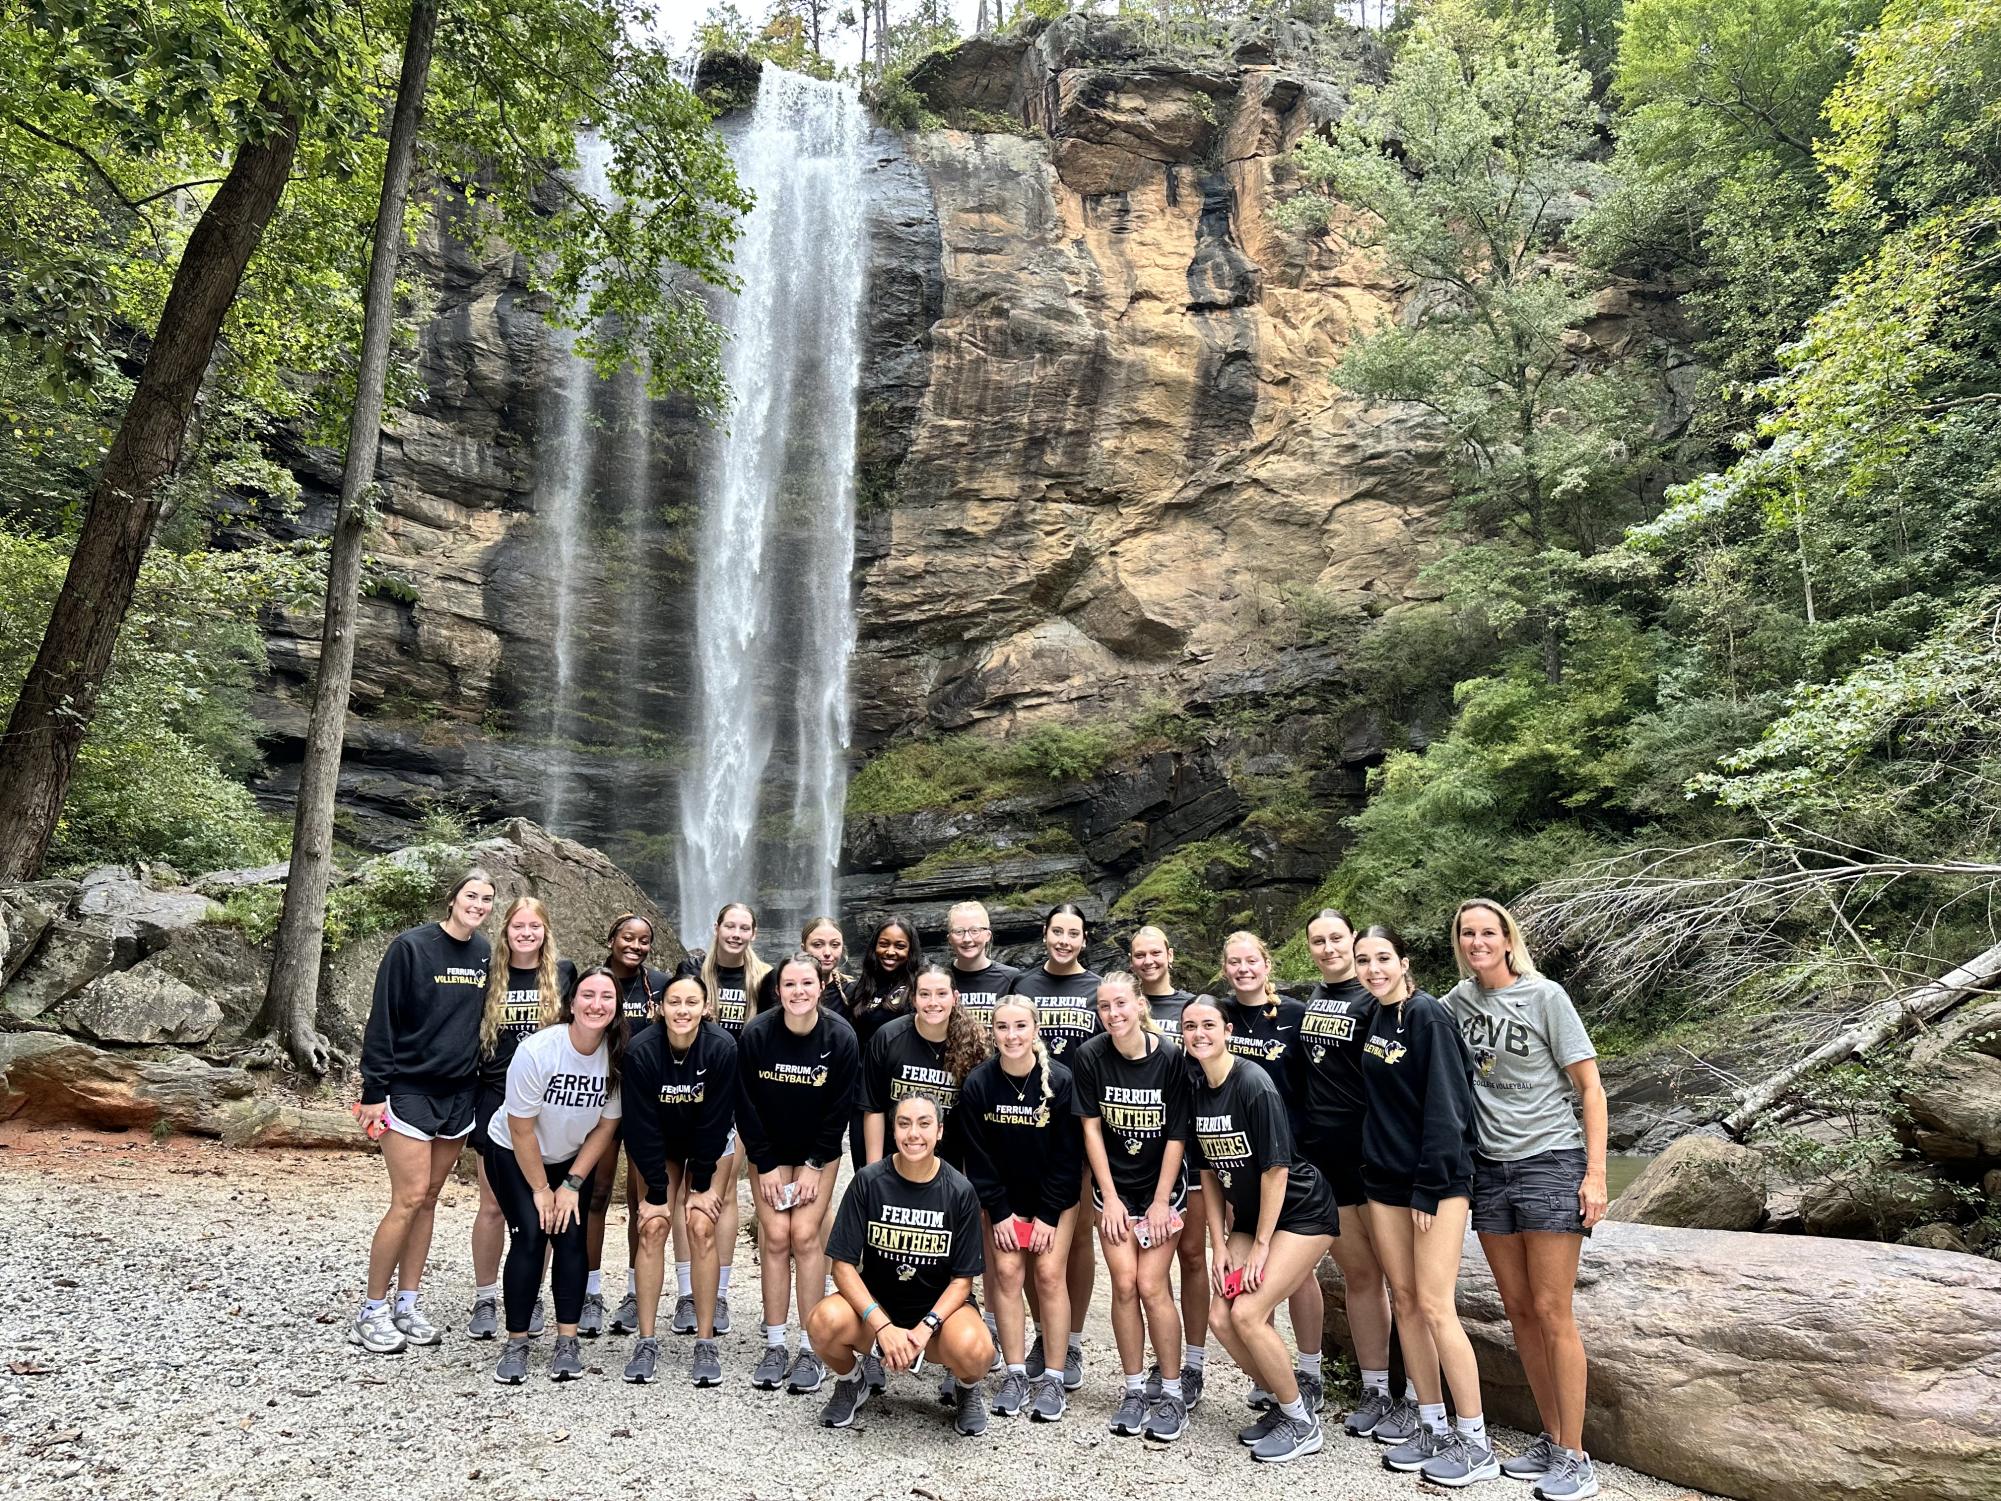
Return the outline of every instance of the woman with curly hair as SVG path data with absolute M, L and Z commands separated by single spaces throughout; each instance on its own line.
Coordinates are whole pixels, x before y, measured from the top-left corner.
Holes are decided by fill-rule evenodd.
M 950 1162 L 958 1156 L 956 1133 L 950 1129 L 951 1112 L 965 1078 L 992 1051 L 987 1031 L 960 1006 L 950 970 L 932 962 L 917 973 L 912 1012 L 885 1025 L 869 1045 L 863 1069 L 863 1114 L 867 1161 L 878 1161 L 885 1155 L 888 1117 L 893 1113 L 896 1099 L 922 1094 L 936 1101 L 947 1144 L 941 1155 Z

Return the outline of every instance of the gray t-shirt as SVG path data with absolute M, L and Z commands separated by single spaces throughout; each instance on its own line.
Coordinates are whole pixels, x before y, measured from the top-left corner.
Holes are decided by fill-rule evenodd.
M 1582 1147 L 1585 1139 L 1574 1107 L 1574 1092 L 1563 1069 L 1597 1054 L 1566 990 L 1544 976 L 1523 976 L 1501 990 L 1487 991 L 1470 978 L 1461 980 L 1444 998 L 1475 1060 L 1475 1106 L 1480 1153 L 1495 1161 L 1512 1162 L 1550 1150 Z

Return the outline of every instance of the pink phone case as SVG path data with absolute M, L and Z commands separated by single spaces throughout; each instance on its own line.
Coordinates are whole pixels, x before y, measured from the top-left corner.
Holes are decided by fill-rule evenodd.
M 1034 1230 L 1033 1222 L 1017 1216 L 1014 1221 L 1017 1243 L 1020 1249 L 1025 1251 L 1031 1249 L 1032 1245 Z
M 1222 1295 L 1227 1300 L 1232 1300 L 1242 1293 L 1243 1269 L 1237 1266 L 1225 1275 L 1222 1285 Z

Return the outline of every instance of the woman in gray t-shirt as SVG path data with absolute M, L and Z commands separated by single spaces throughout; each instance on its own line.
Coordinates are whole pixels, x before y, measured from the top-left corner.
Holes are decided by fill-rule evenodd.
M 1544 1501 L 1581 1501 L 1599 1489 L 1582 1441 L 1587 1360 L 1570 1306 L 1583 1240 L 1606 1210 L 1607 1106 L 1591 1041 L 1564 988 L 1536 972 L 1515 918 L 1497 902 L 1478 897 L 1460 904 L 1451 930 L 1461 981 L 1443 998 L 1475 1059 L 1474 1092 L 1478 1142 L 1471 1218 L 1500 1291 L 1544 1430 L 1527 1453 L 1501 1466 L 1512 1477 L 1533 1482 Z

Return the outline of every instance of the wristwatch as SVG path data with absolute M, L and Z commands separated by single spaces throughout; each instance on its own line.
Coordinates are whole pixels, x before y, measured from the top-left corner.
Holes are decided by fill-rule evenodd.
M 565 1176 L 561 1185 L 573 1192 L 581 1192 L 586 1180 L 573 1173 Z
M 942 1321 L 936 1311 L 928 1311 L 922 1317 L 920 1321 L 935 1333 L 940 1328 Z
M 806 1169 L 815 1172 L 821 1171 L 825 1165 L 820 1161 L 809 1157 L 803 1165 Z

